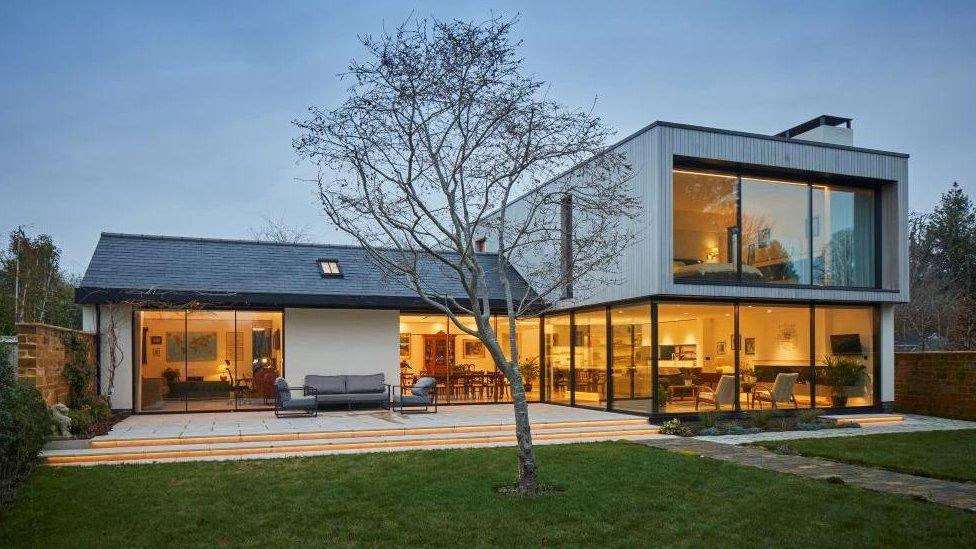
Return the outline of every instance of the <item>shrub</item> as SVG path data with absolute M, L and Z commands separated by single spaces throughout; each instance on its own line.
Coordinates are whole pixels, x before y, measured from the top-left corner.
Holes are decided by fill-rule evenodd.
M 110 418 L 112 414 L 110 406 L 106 397 L 96 396 L 89 396 L 80 409 L 88 411 L 91 416 L 93 421 L 97 423 L 104 421 Z
M 805 423 L 803 424 L 815 423 L 819 421 L 819 419 L 823 412 L 822 410 L 813 408 L 815 409 L 802 409 L 797 412 L 797 419 L 798 423 Z
M 682 436 L 691 436 L 691 431 L 687 426 L 683 424 L 676 418 L 663 423 L 660 429 L 660 434 Z
M 759 410 L 748 413 L 748 416 L 750 423 L 753 427 L 764 430 L 770 426 L 775 413 L 771 410 Z
M 89 360 L 89 346 L 87 340 L 75 333 L 68 333 L 63 340 L 66 352 L 66 363 L 62 371 L 62 375 L 68 383 L 69 391 L 67 405 L 71 408 L 79 408 L 85 404 L 88 399 L 94 396 L 93 380 L 94 376 L 94 367 Z
M 74 434 L 78 435 L 86 433 L 94 424 L 95 422 L 91 413 L 87 406 L 80 409 L 69 409 L 66 415 L 71 419 L 70 431 Z
M 0 381 L 0 507 L 12 500 L 18 487 L 30 475 L 37 463 L 37 457 L 44 444 L 47 435 L 51 432 L 52 420 L 50 413 L 38 389 L 31 383 L 25 380 L 14 380 L 5 374 Z M 0 370 L 9 369 L 9 360 L 5 353 L 0 353 Z
M 717 425 L 720 415 L 719 411 L 710 410 L 712 411 L 707 410 L 699 413 L 698 419 L 700 424 L 703 429 L 707 429 L 715 427 Z

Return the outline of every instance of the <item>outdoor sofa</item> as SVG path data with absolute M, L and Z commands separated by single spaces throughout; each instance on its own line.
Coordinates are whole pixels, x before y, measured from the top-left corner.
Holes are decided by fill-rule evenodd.
M 367 375 L 305 375 L 304 384 L 305 395 L 314 397 L 318 405 L 337 405 L 346 404 L 349 409 L 355 404 L 378 404 L 384 407 L 388 407 L 390 400 L 390 386 L 385 383 L 385 378 L 383 373 Z

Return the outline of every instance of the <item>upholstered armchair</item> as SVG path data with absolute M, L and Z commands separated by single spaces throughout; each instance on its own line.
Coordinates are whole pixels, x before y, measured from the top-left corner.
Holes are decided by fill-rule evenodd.
M 414 413 L 437 413 L 437 394 L 436 390 L 437 382 L 434 377 L 421 377 L 410 389 L 410 394 L 403 394 L 403 386 L 393 387 L 393 393 L 391 399 L 392 410 L 395 411 L 399 408 L 400 413 L 407 413 L 404 408 L 410 408 L 414 410 Z M 433 411 L 428 410 L 433 406 Z
M 799 376 L 799 373 L 778 373 L 772 386 L 773 387 L 766 389 L 757 386 L 753 390 L 751 399 L 754 406 L 758 402 L 761 410 L 763 402 L 768 402 L 774 410 L 777 408 L 778 403 L 792 403 L 794 408 L 798 407 L 794 394 L 794 388 Z
M 735 383 L 734 376 L 730 375 L 722 375 L 714 389 L 707 386 L 700 387 L 696 394 L 695 405 L 695 410 L 699 409 L 699 403 L 710 404 L 717 410 L 724 405 L 733 406 L 735 399 Z

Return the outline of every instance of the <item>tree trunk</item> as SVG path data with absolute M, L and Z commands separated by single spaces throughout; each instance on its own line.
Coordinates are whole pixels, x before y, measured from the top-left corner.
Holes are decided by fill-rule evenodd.
M 519 471 L 518 484 L 518 492 L 526 494 L 531 494 L 537 492 L 537 465 L 534 453 L 527 402 L 522 378 L 515 364 L 510 364 L 510 370 L 514 375 L 509 374 L 515 417 L 515 425 L 518 450 L 518 467 Z

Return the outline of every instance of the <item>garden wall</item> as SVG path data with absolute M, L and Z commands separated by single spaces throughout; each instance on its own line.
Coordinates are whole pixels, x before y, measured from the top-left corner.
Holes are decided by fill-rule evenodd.
M 90 353 L 89 362 L 94 364 L 94 334 L 49 325 L 33 323 L 18 323 L 17 327 L 18 351 L 18 377 L 29 380 L 40 390 L 45 402 L 49 406 L 59 402 L 66 403 L 68 398 L 68 383 L 61 373 L 67 360 L 66 353 L 65 338 L 74 334 L 87 340 Z M 92 383 L 96 382 L 92 376 Z
M 958 419 L 976 420 L 976 352 L 908 352 L 895 354 L 895 408 L 897 412 L 925 414 Z

